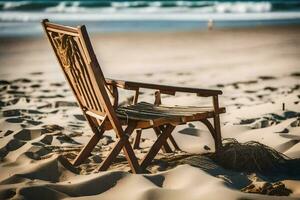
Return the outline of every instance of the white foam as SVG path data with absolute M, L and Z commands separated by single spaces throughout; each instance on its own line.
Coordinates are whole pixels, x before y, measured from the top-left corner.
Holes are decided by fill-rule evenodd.
M 155 1 L 154 2 L 150 2 L 149 5 L 149 6 L 154 7 L 161 7 L 162 3 L 163 2 Z
M 193 5 L 193 3 L 188 1 L 176 1 L 176 5 L 182 7 L 186 7 L 187 6 L 188 7 Z
M 209 20 L 220 21 L 230 21 L 261 20 L 279 20 L 300 19 L 300 12 L 279 12 L 257 13 L 202 13 L 198 12 L 174 13 L 158 13 L 144 12 L 140 13 L 122 12 L 107 11 L 106 13 L 102 12 L 98 12 L 84 13 L 80 14 L 80 21 L 99 21 L 103 20 L 110 21 L 119 20 L 117 21 L 144 20 L 160 20 L 187 21 L 185 20 L 194 21 L 205 21 Z M 0 12 L 0 21 L 39 21 L 44 18 L 48 18 L 52 20 L 61 21 L 71 21 L 78 20 L 78 13 L 54 13 L 50 12 L 46 13 L 42 12 Z
M 214 6 L 215 7 L 215 11 L 219 13 L 246 13 L 250 12 L 253 13 L 270 12 L 272 8 L 272 7 L 271 3 L 267 2 L 238 2 L 234 3 L 219 3 Z
M 80 2 L 71 2 L 71 5 L 70 2 L 60 2 L 57 6 L 53 7 L 46 8 L 45 11 L 45 12 L 60 13 L 64 12 L 65 13 L 80 13 L 85 12 L 88 10 L 80 6 Z
M 119 8 L 125 8 L 130 7 L 131 3 L 130 5 L 130 2 L 112 2 L 111 5 L 112 7 Z
M 4 2 L 3 5 L 3 10 L 12 9 L 12 8 L 16 8 L 23 5 L 29 4 L 29 2 L 27 1 L 20 1 L 18 2 Z

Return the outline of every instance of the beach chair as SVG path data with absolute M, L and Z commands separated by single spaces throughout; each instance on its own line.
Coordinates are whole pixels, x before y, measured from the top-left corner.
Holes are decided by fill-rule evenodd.
M 42 21 L 45 32 L 54 51 L 58 61 L 84 115 L 94 134 L 72 163 L 74 165 L 79 165 L 86 160 L 103 135 L 105 131 L 113 129 L 116 135 L 116 141 L 112 149 L 99 167 L 100 171 L 107 170 L 122 149 L 133 173 L 142 173 L 154 158 L 161 148 L 168 153 L 173 150 L 167 140 L 173 145 L 174 149 L 180 149 L 171 134 L 174 129 L 177 125 L 185 124 L 192 121 L 200 121 L 206 125 L 213 137 L 216 151 L 220 151 L 222 147 L 219 114 L 224 113 L 226 109 L 219 107 L 218 96 L 223 92 L 219 90 L 212 90 L 169 86 L 134 82 L 109 79 L 105 79 L 94 52 L 87 32 L 85 26 L 80 26 L 76 28 L 51 23 L 46 19 Z M 176 92 L 194 93 L 199 96 L 204 97 L 212 97 L 213 106 L 209 107 L 167 106 L 162 105 L 160 95 L 162 94 L 175 95 Z M 136 135 L 133 147 L 138 148 L 142 130 L 153 128 L 158 137 L 144 158 L 139 162 L 135 155 L 134 150 L 129 140 L 130 135 L 136 130 Z M 131 90 L 135 93 L 133 101 L 130 105 L 124 106 L 120 106 L 118 102 L 118 87 L 127 90 Z M 139 93 L 142 88 L 155 90 L 155 99 L 153 104 L 138 101 Z M 210 123 L 209 118 L 213 119 L 213 125 Z

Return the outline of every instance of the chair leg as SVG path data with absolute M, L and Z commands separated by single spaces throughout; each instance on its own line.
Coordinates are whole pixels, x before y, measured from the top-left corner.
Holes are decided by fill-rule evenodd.
M 140 173 L 142 172 L 140 166 L 133 150 L 130 143 L 129 144 L 128 138 L 125 142 L 123 149 L 125 156 L 126 157 L 128 162 L 129 162 L 130 167 L 133 173 Z
M 216 151 L 217 153 L 221 151 L 222 147 L 221 129 L 220 128 L 220 119 L 219 114 L 215 114 L 214 116 L 214 120 L 215 136 L 215 143 Z
M 213 138 L 215 143 L 215 148 L 216 152 L 218 152 L 220 151 L 222 147 L 221 134 L 220 124 L 219 115 L 214 117 L 214 128 L 212 125 L 209 121 L 208 119 L 204 119 L 200 120 L 203 124 L 207 125 L 206 126 L 209 130 L 212 135 Z
M 94 148 L 97 144 L 98 142 L 101 138 L 104 132 L 105 131 L 102 131 L 98 134 L 94 134 L 87 144 L 84 147 L 72 163 L 72 164 L 76 166 L 81 164 L 84 160 L 86 160 Z
M 150 149 L 149 151 L 143 160 L 141 164 L 141 168 L 144 169 L 149 165 L 158 152 L 162 146 L 164 144 L 165 144 L 168 138 L 171 134 L 175 127 L 176 126 L 168 125 L 167 125 L 166 129 L 160 134 L 158 138 Z
M 206 126 L 210 132 L 214 140 L 215 143 L 216 139 L 216 133 L 214 128 L 211 123 L 208 119 L 203 119 L 199 121 L 202 122 L 205 126 L 206 124 Z
M 115 143 L 115 144 L 113 148 L 109 154 L 106 158 L 100 165 L 98 169 L 98 171 L 104 171 L 108 169 L 112 162 L 117 156 L 120 152 L 124 144 L 123 145 L 124 141 L 124 140 L 119 139 L 119 141 Z
M 142 132 L 143 131 L 139 129 L 137 130 L 136 131 L 136 136 L 134 140 L 134 144 L 133 147 L 135 149 L 139 149 L 140 148 L 139 144 L 140 145 L 141 136 Z
M 167 141 L 162 145 L 162 151 L 166 153 L 172 153 L 172 150 Z M 163 131 L 163 130 L 157 127 L 155 127 L 153 128 L 158 138 L 160 136 Z
M 173 136 L 171 135 L 170 134 L 169 139 L 176 150 L 181 150 L 177 144 Z
M 168 139 L 168 141 L 169 139 L 176 151 L 177 150 L 181 150 L 177 144 L 173 136 L 171 134 Z M 165 128 L 165 126 L 159 126 L 162 132 Z
M 138 161 L 130 144 L 128 140 L 129 137 L 132 133 L 135 128 L 135 125 L 128 125 L 128 126 L 124 132 L 125 134 L 120 138 L 118 140 L 115 144 L 113 148 L 106 159 L 102 162 L 98 169 L 99 171 L 103 171 L 107 170 L 113 161 L 117 156 L 120 152 L 122 148 L 123 149 L 125 156 L 131 168 L 133 173 L 139 173 L 141 172 L 140 167 Z

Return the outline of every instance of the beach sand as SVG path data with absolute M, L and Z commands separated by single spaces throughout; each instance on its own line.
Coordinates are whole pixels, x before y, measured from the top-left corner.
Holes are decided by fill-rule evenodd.
M 107 172 L 94 172 L 98 165 L 112 147 L 115 137 L 111 131 L 106 133 L 86 162 L 80 166 L 75 168 L 65 163 L 65 158 L 73 159 L 90 137 L 92 133 L 75 101 L 74 97 L 65 81 L 49 44 L 45 37 L 35 37 L 0 38 L 0 117 L 0 199 L 131 199 L 292 199 L 300 199 L 300 171 L 293 176 L 282 174 L 276 174 L 270 177 L 255 173 L 240 172 L 226 169 L 202 154 L 214 152 L 213 139 L 204 126 L 196 122 L 177 127 L 173 135 L 183 152 L 159 155 L 149 170 L 154 174 L 131 174 L 122 154 L 118 162 Z M 274 149 L 293 159 L 300 159 L 300 26 L 279 26 L 248 28 L 220 29 L 185 32 L 109 33 L 94 34 L 90 36 L 104 74 L 109 78 L 201 88 L 220 89 L 224 92 L 220 99 L 220 105 L 226 107 L 227 113 L 221 115 L 222 138 L 233 138 L 240 142 L 257 141 Z M 211 98 L 202 98 L 189 94 L 179 93 L 174 96 L 163 95 L 162 102 L 168 105 L 211 105 Z M 136 153 L 141 158 L 148 150 L 155 137 L 151 130 L 145 130 L 140 148 Z M 264 195 L 262 189 L 273 183 L 281 184 L 276 194 L 290 195 L 285 197 Z M 140 101 L 154 102 L 153 91 L 144 90 Z M 121 102 L 132 96 L 131 92 L 121 91 Z M 259 194 L 253 194 L 241 191 L 245 188 L 257 188 Z M 187 160 L 185 154 L 197 156 Z M 175 162 L 176 158 L 182 158 L 182 162 Z

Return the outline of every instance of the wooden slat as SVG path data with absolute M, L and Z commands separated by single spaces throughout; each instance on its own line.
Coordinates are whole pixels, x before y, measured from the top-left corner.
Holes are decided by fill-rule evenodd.
M 140 102 L 139 104 L 127 106 L 126 108 L 130 109 L 131 108 L 135 109 L 148 110 L 171 112 L 192 112 L 190 113 L 201 112 L 214 111 L 214 108 L 212 107 L 205 107 L 187 106 L 169 106 L 159 105 L 155 105 L 145 102 Z
M 89 91 L 90 99 L 93 101 L 91 102 L 93 107 L 91 108 L 98 110 L 102 110 L 102 108 L 100 104 L 100 101 L 95 92 L 95 90 L 94 88 L 96 87 L 91 80 L 91 76 L 93 76 L 93 74 L 91 70 L 90 71 L 90 66 L 89 66 L 91 62 L 89 58 L 87 56 L 83 50 L 84 46 L 83 48 L 82 44 L 79 39 L 77 39 L 78 45 L 82 48 L 79 48 L 81 54 L 85 63 L 85 67 L 83 69 L 83 74 L 85 78 L 85 83 Z
M 89 101 L 89 108 L 96 109 L 100 109 L 102 108 L 98 107 L 96 102 L 98 101 L 94 94 L 93 88 L 92 84 L 90 80 L 90 76 L 87 70 L 88 66 L 88 62 L 85 55 L 83 51 L 80 43 L 78 38 L 75 39 L 75 40 L 78 46 L 78 51 L 79 49 L 81 59 L 79 59 L 79 60 L 78 63 L 80 68 L 81 73 L 79 74 L 82 76 L 80 80 L 82 81 L 82 84 L 84 88 Z M 83 61 L 81 62 L 79 62 L 79 61 Z
M 78 33 L 77 28 L 72 27 L 63 25 L 61 25 L 50 22 L 49 21 L 48 19 L 44 19 L 43 21 L 42 19 L 42 23 L 47 31 L 48 30 L 50 29 L 48 28 L 55 29 L 55 32 L 59 31 L 63 31 L 67 32 L 64 34 L 76 33 L 78 36 Z
M 141 167 L 145 169 L 151 162 L 156 155 L 163 144 L 165 144 L 166 141 L 171 134 L 175 127 L 171 125 L 167 125 L 167 126 L 163 133 L 159 135 L 158 139 L 155 142 L 152 146 L 147 154 L 142 161 L 140 165 Z
M 215 113 L 214 117 L 214 121 L 215 137 L 215 148 L 217 153 L 219 153 L 221 151 L 222 145 L 221 129 L 220 126 L 220 118 L 218 113 Z M 219 108 L 218 96 L 213 96 L 213 101 L 214 109 L 216 110 L 220 109 Z
M 139 144 L 140 146 L 140 143 L 142 131 L 141 129 L 137 129 L 136 131 L 136 135 L 134 141 L 133 148 L 135 149 L 139 149 L 140 148 Z
M 66 34 L 77 37 L 78 35 L 78 33 L 69 32 L 64 30 L 57 29 L 55 28 L 47 27 L 47 30 L 50 31 L 59 33 Z
M 80 164 L 86 160 L 86 159 L 90 154 L 101 138 L 104 132 L 104 130 L 103 130 L 99 133 L 101 134 L 94 134 L 87 144 L 85 146 L 77 156 L 73 162 L 72 164 L 76 166 Z
M 117 112 L 119 117 L 124 118 L 140 120 L 152 120 L 158 118 L 162 118 L 183 117 L 189 117 L 193 120 L 193 117 L 198 117 L 202 115 L 212 115 L 214 112 L 213 108 L 208 109 L 208 108 L 203 109 L 200 107 L 185 108 L 183 107 L 168 107 L 156 106 L 146 103 L 142 102 L 135 105 L 133 105 L 126 107 L 122 107 L 118 108 Z M 222 108 L 218 110 L 222 111 Z
M 135 94 L 133 99 L 133 103 L 134 105 L 137 104 L 139 95 L 139 90 L 138 88 L 135 92 Z
M 104 120 L 105 116 L 101 115 L 97 112 L 89 110 L 85 112 L 86 114 L 99 120 Z
M 85 51 L 87 52 L 88 57 L 90 57 L 91 63 L 91 70 L 93 74 L 92 79 L 92 80 L 98 87 L 94 88 L 96 89 L 97 96 L 99 96 L 101 102 L 101 106 L 102 104 L 105 111 L 115 133 L 116 133 L 117 137 L 122 139 L 125 137 L 125 133 L 124 133 L 120 122 L 110 101 L 109 97 L 107 93 L 105 84 L 106 84 L 102 71 L 99 64 L 93 51 L 92 46 L 87 33 L 85 26 L 81 26 L 79 32 L 80 32 L 80 36 L 84 44 L 83 46 Z M 124 146 L 123 148 L 125 156 L 131 168 L 134 173 L 138 173 L 139 171 L 139 166 L 131 146 L 127 138 L 124 142 Z
M 122 88 L 131 90 L 135 90 L 139 88 L 144 88 L 151 89 L 160 90 L 161 93 L 171 94 L 175 94 L 175 92 L 195 93 L 199 96 L 207 97 L 210 96 L 218 95 L 222 94 L 222 91 L 220 90 L 216 90 L 202 89 L 194 88 L 182 87 L 165 85 L 161 85 L 145 83 L 136 82 L 119 80 L 107 79 L 106 80 L 107 84 L 113 84 L 117 86 Z
M 84 107 L 93 108 L 91 104 L 91 101 L 88 90 L 84 82 L 82 75 L 83 72 L 80 72 L 79 77 L 72 69 L 71 74 L 72 72 L 73 82 L 75 83 L 71 83 L 74 85 L 75 88 L 77 86 L 81 92 L 81 94 L 84 100 L 84 105 L 83 105 Z M 77 81 L 77 85 L 76 83 Z
M 172 150 L 167 141 L 167 139 L 164 144 L 162 146 L 162 151 L 165 153 L 171 153 L 172 151 Z M 154 127 L 153 129 L 155 132 L 158 138 L 162 133 L 162 132 L 160 128 L 158 127 Z

